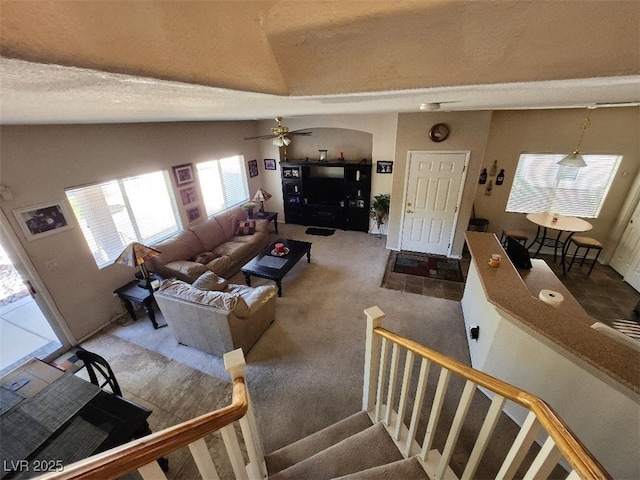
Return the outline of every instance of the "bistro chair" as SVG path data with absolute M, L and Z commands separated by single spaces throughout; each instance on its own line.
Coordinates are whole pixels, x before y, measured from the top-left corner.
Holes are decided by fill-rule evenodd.
M 76 352 L 76 356 L 84 362 L 91 382 L 101 388 L 108 385 L 112 392 L 118 396 L 122 396 L 122 393 L 113 371 L 109 364 L 104 358 L 97 354 L 83 349 L 78 349 Z M 98 377 L 98 373 L 101 377 L 99 381 Z
M 585 262 L 590 268 L 587 275 L 590 275 L 604 246 L 599 241 L 589 237 L 583 236 L 577 236 L 573 235 L 570 240 L 570 246 L 574 243 L 576 247 L 566 272 L 568 273 L 573 265 L 576 259 L 581 259 L 580 268 Z M 587 261 L 587 256 L 592 249 L 597 251 L 595 258 L 591 261 Z M 586 249 L 583 255 L 579 255 L 579 250 L 582 248 Z M 567 249 L 567 255 L 568 253 L 568 247 Z
M 506 246 L 508 237 L 512 238 L 526 246 L 526 242 L 528 241 L 528 237 L 526 233 L 522 230 L 510 229 L 504 229 L 500 238 L 500 241 L 503 246 Z

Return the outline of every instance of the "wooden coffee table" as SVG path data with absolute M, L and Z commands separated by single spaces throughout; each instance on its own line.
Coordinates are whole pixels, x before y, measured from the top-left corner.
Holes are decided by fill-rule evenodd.
M 274 280 L 278 288 L 278 296 L 282 297 L 282 280 L 286 274 L 293 268 L 300 259 L 306 255 L 308 264 L 310 261 L 310 253 L 312 243 L 308 242 L 285 239 L 279 239 L 272 243 L 249 262 L 241 268 L 242 274 L 243 272 L 247 286 L 251 286 L 251 276 Z M 272 252 L 276 243 L 283 243 L 288 250 L 288 253 L 282 256 L 272 255 Z

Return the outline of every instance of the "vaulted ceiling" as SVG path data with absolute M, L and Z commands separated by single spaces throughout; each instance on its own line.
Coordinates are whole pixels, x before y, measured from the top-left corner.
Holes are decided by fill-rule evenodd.
M 640 100 L 640 2 L 634 0 L 576 1 L 453 1 L 449 0 L 271 1 L 87 1 L 1 0 L 0 5 L 0 111 L 2 123 L 17 123 L 235 119 L 312 114 L 417 111 L 420 103 L 441 102 L 443 108 L 453 110 L 566 107 Z

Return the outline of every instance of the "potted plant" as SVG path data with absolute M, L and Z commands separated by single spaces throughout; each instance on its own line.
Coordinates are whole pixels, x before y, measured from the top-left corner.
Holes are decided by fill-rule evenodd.
M 248 218 L 253 218 L 253 211 L 256 205 L 254 202 L 248 201 L 241 205 L 241 209 L 242 207 L 247 213 Z
M 375 219 L 378 231 L 384 223 L 384 219 L 388 217 L 389 212 L 390 200 L 390 194 L 380 194 L 374 196 L 374 199 L 371 205 L 371 217 Z

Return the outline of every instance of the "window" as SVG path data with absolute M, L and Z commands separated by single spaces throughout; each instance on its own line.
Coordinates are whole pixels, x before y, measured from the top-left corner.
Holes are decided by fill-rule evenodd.
M 239 204 L 245 202 L 249 197 L 246 175 L 243 158 L 242 156 L 234 156 L 227 158 L 200 163 L 196 165 L 206 211 L 208 216 L 212 215 L 223 210 Z
M 509 212 L 530 213 L 547 212 L 576 217 L 597 218 L 623 156 L 613 155 L 583 155 L 587 167 L 572 167 L 560 166 L 556 163 L 564 158 L 565 154 L 521 154 L 506 209 Z
M 98 267 L 102 268 L 112 264 L 128 244 L 134 241 L 150 245 L 170 236 L 180 230 L 180 220 L 172 190 L 169 174 L 165 170 L 152 173 L 80 187 L 66 189 L 66 195 L 79 222 L 80 226 Z

